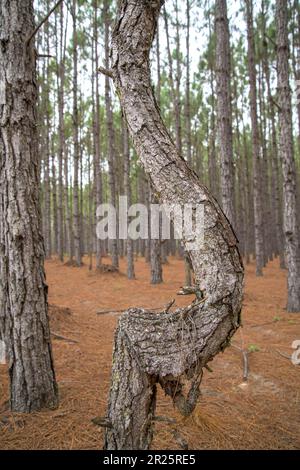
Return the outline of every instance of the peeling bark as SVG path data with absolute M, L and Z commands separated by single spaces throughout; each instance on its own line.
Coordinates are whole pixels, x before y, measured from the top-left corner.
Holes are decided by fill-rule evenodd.
M 193 268 L 196 286 L 197 298 L 190 306 L 170 312 L 155 312 L 135 308 L 127 310 L 120 318 L 115 339 L 111 385 L 107 418 L 112 426 L 106 430 L 105 449 L 147 449 L 150 445 L 153 431 L 152 426 L 155 403 L 155 383 L 159 383 L 172 398 L 179 411 L 185 415 L 191 414 L 196 404 L 203 368 L 219 351 L 224 349 L 240 324 L 243 278 L 243 267 L 237 245 L 235 234 L 217 202 L 199 181 L 197 176 L 188 166 L 177 150 L 163 122 L 152 90 L 150 78 L 149 52 L 154 36 L 161 2 L 140 0 L 129 2 L 122 0 L 120 4 L 112 39 L 111 63 L 114 82 L 133 143 L 159 201 L 165 203 L 176 203 L 182 206 L 187 203 L 204 205 L 204 219 L 205 243 L 195 250 L 188 250 L 185 237 L 183 243 Z

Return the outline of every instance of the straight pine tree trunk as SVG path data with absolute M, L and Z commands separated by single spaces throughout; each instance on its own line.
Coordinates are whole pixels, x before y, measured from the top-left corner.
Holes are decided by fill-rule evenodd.
M 287 0 L 277 0 L 276 10 L 277 52 L 277 78 L 279 113 L 279 146 L 280 158 L 282 163 L 283 183 L 283 222 L 285 245 L 285 257 L 288 270 L 288 293 L 287 308 L 288 312 L 300 312 L 300 263 L 299 226 L 297 218 L 296 183 L 296 176 L 295 163 L 293 147 L 291 93 L 289 82 L 289 54 L 288 31 L 288 21 Z
M 65 57 L 64 36 L 64 5 L 62 1 L 60 8 L 60 32 L 59 46 L 56 47 L 57 55 L 60 59 L 57 63 L 57 78 L 58 100 L 58 110 L 59 118 L 58 131 L 59 135 L 58 154 L 58 228 L 58 254 L 60 261 L 64 261 L 64 213 L 63 202 L 64 198 L 63 175 L 64 148 L 65 144 L 64 108 L 64 98 L 65 76 L 65 68 L 64 61 Z
M 214 196 L 219 202 L 220 198 L 219 175 L 217 169 L 216 139 L 215 106 L 215 87 L 214 83 L 215 77 L 214 65 L 212 59 L 209 62 L 209 77 L 211 96 L 211 114 L 209 122 L 208 137 L 209 144 L 208 165 L 208 174 L 209 186 L 210 190 Z M 212 40 L 211 16 L 209 12 L 208 20 L 209 28 L 209 40 Z
M 53 252 L 57 254 L 58 238 L 58 215 L 57 192 L 57 187 L 56 166 L 54 149 L 53 140 L 52 142 L 52 155 L 51 162 L 52 160 L 51 168 L 52 166 L 51 173 L 51 185 L 52 189 L 51 193 L 52 197 L 52 204 L 53 224 Z
M 273 214 L 275 222 L 276 248 L 276 254 L 279 254 L 280 260 L 280 267 L 283 268 L 284 266 L 283 239 L 282 226 L 282 208 L 281 193 L 279 173 L 278 155 L 277 134 L 275 118 L 274 100 L 273 99 L 270 80 L 270 67 L 268 61 L 268 43 L 266 39 L 266 34 L 264 28 L 263 55 L 263 65 L 267 88 L 267 94 L 269 105 L 269 112 L 271 124 L 271 195 Z
M 47 290 L 44 268 L 44 249 L 41 231 L 41 218 L 39 208 L 39 190 L 38 171 L 39 165 L 36 106 L 37 102 L 35 52 L 32 40 L 28 45 L 25 41 L 34 27 L 33 0 L 12 1 L 0 0 L 0 29 L 1 33 L 0 64 L 0 253 L 0 337 L 5 340 L 10 382 L 10 406 L 13 411 L 22 412 L 31 412 L 45 407 L 52 408 L 58 406 L 58 396 L 52 357 L 48 317 Z
M 257 89 L 256 78 L 255 55 L 255 45 L 253 23 L 253 5 L 252 0 L 245 0 L 246 6 L 247 29 L 248 51 L 248 67 L 250 86 L 250 106 L 251 116 L 252 136 L 253 172 L 253 186 L 254 208 L 254 222 L 255 244 L 256 266 L 256 276 L 263 276 L 264 254 L 263 221 L 262 216 L 262 199 L 260 173 L 261 172 L 260 159 L 260 150 L 259 133 L 257 111 Z
M 122 117 L 123 146 L 124 170 L 124 195 L 127 196 L 127 205 L 128 203 L 127 210 L 131 204 L 131 193 L 130 170 L 130 160 L 129 139 L 127 125 L 126 121 Z M 135 279 L 134 262 L 133 241 L 129 236 L 126 241 L 127 261 L 127 275 L 128 279 Z
M 227 15 L 227 0 L 216 0 L 215 11 L 216 53 L 216 82 L 217 104 L 217 128 L 220 152 L 221 170 L 221 184 L 222 206 L 226 216 L 233 225 L 235 225 L 234 192 L 233 157 L 232 130 L 232 110 L 231 106 L 230 67 L 230 52 L 229 25 Z
M 160 109 L 161 105 L 161 71 L 160 50 L 160 42 L 159 21 L 157 26 L 156 41 L 156 53 L 157 75 L 157 81 L 156 98 L 159 109 Z M 161 262 L 162 264 L 166 264 L 168 262 L 167 257 L 167 241 L 162 242 L 162 239 L 161 242 L 160 246 L 161 254 Z
M 44 179 L 45 203 L 45 213 L 43 214 L 44 218 L 45 230 L 45 241 L 46 257 L 51 259 L 52 251 L 52 241 L 51 218 L 51 189 L 50 166 L 50 156 L 51 152 L 50 143 L 50 78 L 50 70 L 49 57 L 47 58 L 46 75 L 46 82 L 45 113 L 46 127 L 45 132 L 46 136 L 45 140 L 46 140 L 45 144 L 46 148 L 45 155 L 45 175 Z M 47 54 L 48 56 L 50 53 L 50 44 L 48 26 L 47 24 L 45 27 L 45 38 Z M 47 10 L 49 7 L 49 0 L 47 0 Z
M 186 23 L 187 21 L 186 28 L 187 32 L 186 37 L 186 79 L 185 102 L 185 109 L 186 131 L 186 142 L 187 162 L 190 167 L 192 166 L 192 151 L 191 128 L 191 121 L 190 88 L 190 8 L 191 8 L 190 4 L 190 0 L 186 0 Z
M 106 114 L 108 141 L 108 155 L 109 177 L 109 201 L 117 210 L 116 203 L 116 170 L 115 163 L 116 159 L 115 140 L 115 135 L 114 128 L 112 107 L 109 77 L 105 76 L 105 94 Z M 109 5 L 108 0 L 104 0 L 103 10 L 105 31 L 105 64 L 108 69 L 109 62 L 109 34 L 110 22 Z M 112 267 L 118 268 L 119 265 L 118 248 L 117 238 L 116 239 L 111 240 L 111 249 Z
M 161 253 L 161 243 L 160 236 L 156 239 L 151 236 L 150 243 L 150 257 L 151 279 L 151 284 L 159 284 L 163 282 L 162 270 Z M 150 200 L 151 204 L 158 204 L 158 201 L 153 192 L 149 183 Z M 158 219 L 156 222 L 159 230 L 160 225 L 160 221 Z
M 80 158 L 79 139 L 79 126 L 78 103 L 78 55 L 77 20 L 76 0 L 73 0 L 72 8 L 73 28 L 73 137 L 74 143 L 73 152 L 74 170 L 73 193 L 73 222 L 74 244 L 74 248 L 75 262 L 78 267 L 82 266 L 81 251 L 80 228 L 79 190 L 79 162 Z
M 95 154 L 94 158 L 95 196 L 95 212 L 98 206 L 102 203 L 102 178 L 100 160 L 101 160 L 100 147 L 100 106 L 99 85 L 98 66 L 99 68 L 98 45 L 98 15 L 97 0 L 94 3 L 94 36 L 95 58 L 95 71 L 93 81 L 95 88 L 95 94 L 93 92 L 93 98 L 95 95 L 94 109 L 94 144 Z M 102 263 L 102 246 L 101 241 L 96 236 L 96 269 L 99 269 Z

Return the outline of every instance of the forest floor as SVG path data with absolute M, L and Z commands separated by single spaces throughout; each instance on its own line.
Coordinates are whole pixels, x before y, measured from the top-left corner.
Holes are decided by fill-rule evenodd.
M 214 372 L 203 371 L 202 395 L 193 414 L 187 418 L 179 416 L 168 399 L 159 390 L 157 414 L 175 418 L 176 424 L 156 423 L 152 449 L 180 449 L 178 441 L 173 437 L 177 430 L 191 449 L 300 449 L 300 366 L 294 366 L 289 358 L 293 351 L 290 344 L 296 339 L 300 339 L 300 314 L 287 314 L 284 308 L 286 301 L 286 272 L 279 269 L 278 262 L 274 261 L 268 265 L 263 278 L 256 278 L 254 264 L 247 265 L 243 315 L 243 326 L 232 339 L 232 346 L 216 357 L 210 365 Z M 137 281 L 128 281 L 125 275 L 125 262 L 121 260 L 121 273 L 97 274 L 88 270 L 87 263 L 81 268 L 69 267 L 56 260 L 47 261 L 46 266 L 49 293 L 51 328 L 54 333 L 77 342 L 71 342 L 53 337 L 54 358 L 60 395 L 60 407 L 56 410 L 25 415 L 8 412 L 8 383 L 6 366 L 0 365 L 0 449 L 102 449 L 103 430 L 90 421 L 95 417 L 105 415 L 110 376 L 113 339 L 118 315 L 113 313 L 98 315 L 96 311 L 125 309 L 130 306 L 160 307 L 168 303 L 183 283 L 184 275 L 183 261 L 171 257 L 169 264 L 164 266 L 164 283 L 157 286 L 149 285 L 149 267 L 142 258 L 135 263 Z M 250 349 L 249 360 L 250 371 L 247 383 L 243 383 L 243 363 L 241 351 L 235 347 Z M 179 297 L 176 305 L 185 305 L 191 298 Z

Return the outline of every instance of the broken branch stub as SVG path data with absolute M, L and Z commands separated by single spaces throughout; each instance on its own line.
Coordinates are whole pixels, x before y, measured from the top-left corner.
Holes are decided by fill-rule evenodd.
M 234 232 L 217 202 L 179 154 L 161 118 L 151 85 L 150 74 L 149 52 L 154 36 L 160 8 L 160 1 L 138 0 L 134 2 L 121 1 L 112 38 L 111 61 L 112 76 L 135 149 L 150 179 L 153 189 L 161 203 L 185 205 L 185 204 L 204 205 L 204 242 L 195 249 L 189 249 L 189 240 L 184 237 L 182 241 L 194 272 L 195 284 L 203 299 L 185 308 L 179 308 L 172 312 L 156 312 L 138 308 L 130 308 L 121 316 L 116 330 L 110 393 L 107 418 L 113 426 L 105 431 L 105 449 L 148 449 L 152 438 L 156 391 L 156 383 L 160 384 L 182 414 L 187 415 L 192 412 L 197 402 L 203 367 L 220 351 L 224 349 L 240 323 L 244 271 Z

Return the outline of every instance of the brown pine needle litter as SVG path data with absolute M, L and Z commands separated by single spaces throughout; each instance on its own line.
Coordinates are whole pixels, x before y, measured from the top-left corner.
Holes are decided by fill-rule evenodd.
M 155 421 L 155 432 L 152 449 L 180 449 L 180 443 L 187 443 L 189 449 L 300 449 L 300 366 L 295 366 L 287 359 L 292 353 L 291 343 L 296 339 L 300 339 L 300 323 L 296 314 L 287 314 L 284 309 L 286 300 L 286 272 L 279 269 L 278 261 L 268 264 L 263 278 L 256 278 L 254 264 L 247 265 L 242 335 L 238 332 L 231 341 L 235 346 L 249 350 L 249 375 L 247 383 L 243 383 L 243 357 L 236 348 L 229 347 L 210 364 L 213 374 L 205 370 L 201 388 L 202 393 L 194 413 L 188 418 L 181 417 L 173 407 L 171 402 L 159 389 L 156 415 L 169 419 Z M 149 265 L 140 258 L 136 263 L 137 281 L 128 281 L 125 275 L 89 271 L 87 258 L 82 268 L 65 265 L 54 259 L 47 261 L 46 268 L 49 293 L 51 330 L 59 337 L 52 336 L 56 372 L 60 395 L 59 409 L 27 415 L 12 413 L 8 410 L 8 382 L 6 366 L 0 364 L 0 449 L 102 449 L 103 428 L 92 423 L 93 418 L 105 415 L 110 376 L 113 335 L 118 317 L 114 314 L 96 315 L 99 310 L 120 310 L 136 305 L 149 308 L 167 304 L 182 284 L 184 277 L 184 266 L 182 260 L 171 258 L 164 268 L 164 284 L 154 286 L 149 284 Z M 176 296 L 176 305 L 185 306 L 187 299 Z M 120 273 L 126 273 L 125 261 L 121 260 Z M 286 357 L 282 357 L 275 351 L 281 351 Z

